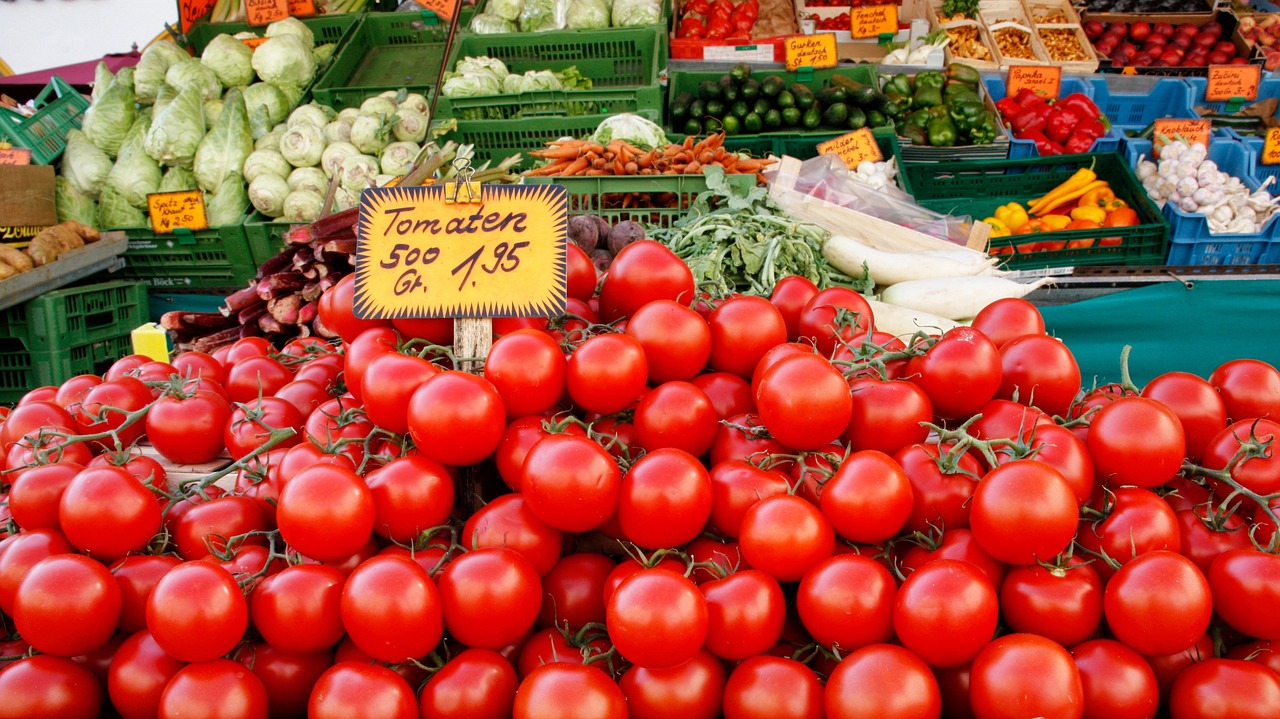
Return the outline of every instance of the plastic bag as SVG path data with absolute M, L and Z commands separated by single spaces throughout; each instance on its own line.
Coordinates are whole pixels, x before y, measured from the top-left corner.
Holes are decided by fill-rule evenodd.
M 519 30 L 523 32 L 538 32 L 564 29 L 566 25 L 566 19 L 568 7 L 568 0 L 524 0 L 518 20 Z
M 775 164 L 763 174 L 771 185 L 781 185 L 789 190 L 903 226 L 929 236 L 962 246 L 968 242 L 972 221 L 969 216 L 944 215 L 918 205 L 912 196 L 892 184 L 878 189 L 862 184 L 839 156 L 823 154 L 803 162 L 796 168 L 794 162 Z
M 662 8 L 660 0 L 614 0 L 611 13 L 613 27 L 626 27 L 658 25 L 662 24 Z

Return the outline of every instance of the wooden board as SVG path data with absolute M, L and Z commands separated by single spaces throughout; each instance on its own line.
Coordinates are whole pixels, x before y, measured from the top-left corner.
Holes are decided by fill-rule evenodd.
M 124 232 L 105 232 L 100 240 L 61 255 L 56 261 L 0 281 L 0 309 L 11 307 L 78 280 L 101 271 L 113 271 L 123 268 L 125 262 L 121 256 L 126 251 L 128 242 Z
M 138 444 L 138 448 L 141 453 L 158 461 L 165 470 L 170 489 L 176 489 L 181 482 L 198 479 L 223 469 L 232 463 L 231 457 L 224 449 L 219 456 L 208 462 L 196 465 L 184 465 L 176 464 L 160 455 L 153 446 L 144 441 Z M 216 481 L 215 485 L 225 490 L 233 489 L 236 478 L 236 473 L 232 472 Z

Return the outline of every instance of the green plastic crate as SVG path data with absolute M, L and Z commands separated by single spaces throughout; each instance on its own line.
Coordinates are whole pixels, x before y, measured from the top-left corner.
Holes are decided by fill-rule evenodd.
M 147 321 L 147 294 L 145 286 L 137 282 L 113 281 L 53 290 L 25 303 L 0 312 L 0 336 L 21 340 L 30 352 L 64 351 L 74 346 L 90 344 L 124 334 Z
M 606 218 L 611 224 L 627 220 L 668 227 L 686 215 L 689 207 L 697 196 L 708 189 L 705 175 L 689 175 L 535 177 L 524 177 L 524 184 L 556 184 L 565 186 L 569 197 L 569 208 L 571 213 L 591 213 Z M 622 196 L 632 196 L 635 192 L 656 195 L 674 195 L 673 207 L 625 208 L 618 205 Z M 756 184 L 755 174 L 726 175 L 727 182 L 738 191 L 745 192 Z
M 211 41 L 219 34 L 234 34 L 244 32 L 250 32 L 261 36 L 265 30 L 265 26 L 252 27 L 245 23 L 215 23 L 198 21 L 190 27 L 185 36 L 185 43 L 198 57 Z M 340 43 L 360 17 L 360 13 L 344 13 L 346 14 L 322 15 L 299 19 L 313 31 L 317 45 L 332 43 Z
M 123 256 L 127 265 L 119 272 L 122 277 L 144 283 L 150 289 L 171 292 L 202 292 L 212 289 L 233 291 L 242 287 L 255 275 L 257 267 L 242 223 L 235 225 L 193 232 L 178 231 L 171 235 L 157 235 L 149 229 L 124 229 L 128 239 L 128 248 Z
M 664 33 L 667 31 L 670 19 L 672 15 L 672 0 L 661 0 L 661 9 L 660 22 L 658 26 Z M 481 13 L 486 11 L 488 0 L 477 0 L 472 15 Z M 459 30 L 467 30 L 469 33 L 469 26 L 470 16 L 463 15 L 466 21 L 459 25 Z M 624 30 L 628 28 L 605 28 L 609 30 Z M 611 7 L 612 3 L 606 3 L 606 7 Z
M 535 166 L 538 161 L 527 154 L 532 151 L 545 148 L 547 142 L 564 137 L 585 137 L 594 131 L 607 115 L 566 117 L 539 117 L 520 120 L 457 120 L 455 128 L 438 139 L 439 144 L 449 141 L 475 145 L 475 159 L 472 163 L 477 166 L 486 161 L 498 162 L 512 155 L 523 155 L 520 167 L 527 170 Z
M 53 164 L 65 149 L 67 132 L 81 127 L 82 115 L 91 102 L 58 76 L 53 76 L 50 82 L 35 98 L 36 113 L 29 117 L 0 106 L 0 140 L 18 148 L 26 148 L 32 151 L 31 163 L 43 165 Z
M 246 237 L 255 265 L 260 265 L 283 250 L 286 244 L 285 239 L 285 233 L 292 227 L 298 224 L 269 218 L 255 211 L 246 219 L 244 226 Z
M 101 374 L 118 359 L 133 352 L 130 334 L 126 334 L 57 351 L 33 352 L 26 349 L 20 340 L 13 338 L 0 338 L 0 403 L 15 403 L 31 389 L 43 386 L 58 385 L 79 374 Z
M 1099 179 L 1108 181 L 1113 191 L 1137 212 L 1141 225 L 1089 230 L 1075 230 L 991 238 L 991 253 L 1008 259 L 1007 269 L 1027 270 L 1051 267 L 1100 265 L 1163 265 L 1169 244 L 1169 224 L 1144 191 L 1134 172 L 1119 153 L 1099 153 L 995 161 L 978 161 L 909 165 L 903 168 L 913 193 L 920 204 L 935 211 L 952 214 L 967 214 L 977 219 L 992 215 L 997 207 L 1011 201 L 1025 203 L 1050 191 L 1083 167 L 1092 165 Z M 1097 239 L 1103 235 L 1120 238 L 1119 245 L 1069 249 L 1064 246 L 1072 241 Z M 1063 248 L 1022 252 L 1018 247 L 1030 243 L 1060 243 Z
M 162 292 L 148 292 L 147 296 L 149 322 L 159 322 L 163 314 L 172 311 L 195 312 L 216 312 L 225 304 L 226 294 L 174 294 Z
M 359 106 L 366 98 L 388 90 L 405 89 L 431 97 L 446 55 L 449 26 L 445 24 L 423 25 L 421 13 L 391 12 L 370 14 L 362 18 L 335 56 L 329 68 L 317 81 L 312 89 L 313 99 L 336 109 Z
M 574 92 L 548 91 L 460 98 L 441 97 L 436 101 L 435 118 L 467 120 L 506 120 L 536 117 L 636 112 L 656 121 L 661 119 L 663 97 L 659 75 L 664 65 L 661 49 L 666 41 L 665 33 L 655 26 L 622 29 L 582 31 L 570 30 L 526 34 L 464 35 L 456 38 L 447 67 L 454 68 L 460 58 L 486 56 L 502 60 L 513 73 L 540 70 L 562 71 L 572 66 L 593 82 L 592 90 Z

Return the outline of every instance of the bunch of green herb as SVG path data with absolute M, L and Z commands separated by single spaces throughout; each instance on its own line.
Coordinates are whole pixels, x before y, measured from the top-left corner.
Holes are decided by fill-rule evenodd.
M 856 279 L 835 269 L 822 257 L 821 249 L 829 234 L 824 228 L 787 216 L 772 200 L 763 186 L 743 191 L 731 186 L 720 168 L 708 166 L 705 176 L 709 189 L 696 197 L 686 216 L 669 227 L 648 231 L 648 236 L 664 243 L 688 264 L 699 287 L 714 288 L 724 295 L 737 292 L 768 296 L 779 279 L 792 274 L 805 276 L 821 288 L 840 285 L 863 291 L 870 289 L 861 278 Z
M 943 14 L 949 17 L 954 18 L 960 16 L 971 19 L 976 19 L 979 11 L 979 0 L 944 0 L 942 7 Z

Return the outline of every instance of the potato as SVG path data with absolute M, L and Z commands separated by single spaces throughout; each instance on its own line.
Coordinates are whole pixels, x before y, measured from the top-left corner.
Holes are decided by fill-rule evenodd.
M 43 266 L 55 261 L 62 253 L 84 245 L 84 241 L 79 234 L 63 223 L 45 229 L 32 240 L 26 251 L 36 267 Z
M 18 272 L 24 272 L 33 269 L 34 265 L 31 257 L 19 250 L 7 244 L 0 243 L 0 260 Z

